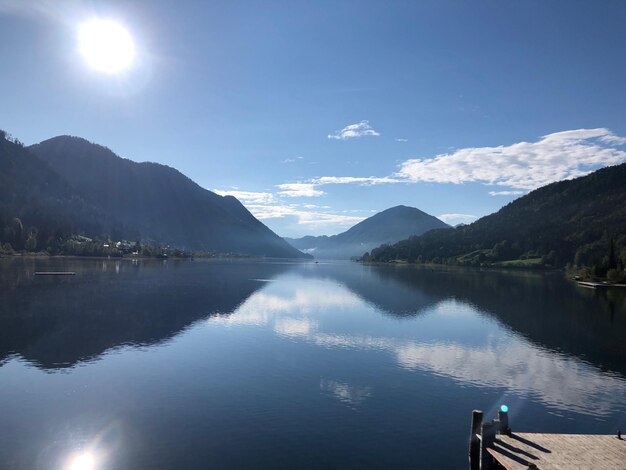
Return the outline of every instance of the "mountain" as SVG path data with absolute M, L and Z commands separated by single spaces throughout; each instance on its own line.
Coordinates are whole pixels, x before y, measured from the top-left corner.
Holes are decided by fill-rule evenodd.
M 219 252 L 232 252 L 259 256 L 293 258 L 309 257 L 292 247 L 258 220 L 233 196 L 220 196 L 201 187 L 175 169 L 161 164 L 145 162 L 139 163 L 119 157 L 107 148 L 77 137 L 59 136 L 29 147 L 33 154 L 48 165 L 79 194 L 116 220 L 136 230 L 143 239 L 149 239 L 186 249 Z
M 103 233 L 115 234 L 126 233 L 130 236 L 135 236 L 136 232 L 108 215 L 101 209 L 80 194 L 44 162 L 31 153 L 18 142 L 9 139 L 4 131 L 0 131 L 0 243 L 10 243 L 12 248 L 22 250 L 31 237 L 28 248 L 32 251 L 44 250 L 54 240 L 74 233 L 81 232 L 93 235 Z M 37 236 L 31 236 L 28 230 L 33 227 L 37 227 Z
M 514 265 L 546 265 L 558 267 L 571 263 L 581 266 L 594 266 L 599 270 L 615 269 L 626 262 L 626 163 L 616 166 L 604 168 L 579 178 L 553 183 L 538 189 L 510 203 L 497 212 L 468 225 L 452 229 L 433 231 L 418 237 L 412 237 L 392 245 L 374 249 L 363 260 L 380 261 L 400 260 L 452 264 L 482 265 L 489 264 Z
M 359 256 L 377 246 L 388 243 L 393 243 L 413 235 L 420 235 L 432 229 L 450 228 L 449 226 L 435 217 L 415 208 L 400 205 L 383 211 L 357 224 L 345 232 L 332 236 L 322 236 L 318 237 L 308 236 L 297 239 L 285 239 L 295 247 L 313 255 L 317 258 L 336 259 L 348 259 L 352 257 Z

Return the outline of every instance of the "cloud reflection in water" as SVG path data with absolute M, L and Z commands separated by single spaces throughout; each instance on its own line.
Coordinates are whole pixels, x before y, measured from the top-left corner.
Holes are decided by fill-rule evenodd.
M 353 408 L 357 408 L 364 400 L 372 396 L 371 387 L 365 386 L 360 386 L 340 381 L 322 378 L 320 381 L 320 390 L 333 396 L 337 399 Z
M 626 396 L 626 381 L 621 377 L 603 372 L 596 367 L 577 358 L 567 356 L 539 347 L 523 337 L 503 330 L 500 338 L 485 337 L 481 344 L 465 344 L 445 338 L 434 338 L 430 341 L 416 341 L 400 336 L 380 336 L 358 333 L 361 318 L 375 311 L 373 307 L 341 285 L 328 281 L 319 280 L 300 283 L 296 280 L 272 285 L 254 294 L 234 314 L 208 320 L 229 325 L 248 325 L 267 326 L 279 335 L 308 342 L 325 348 L 340 349 L 380 350 L 392 354 L 399 367 L 408 370 L 425 370 L 472 386 L 500 387 L 522 396 L 529 395 L 554 408 L 599 416 L 607 416 Z M 458 317 L 473 317 L 493 324 L 496 320 L 483 318 L 472 306 L 455 300 L 446 300 L 438 303 L 419 316 L 404 321 L 397 326 L 404 332 L 408 328 L 419 328 L 419 322 L 433 315 L 441 316 L 441 321 L 455 322 Z M 369 387 L 354 387 L 346 382 L 322 379 L 320 389 L 355 407 L 372 392 Z M 328 311 L 351 316 L 354 333 L 333 333 L 323 314 Z

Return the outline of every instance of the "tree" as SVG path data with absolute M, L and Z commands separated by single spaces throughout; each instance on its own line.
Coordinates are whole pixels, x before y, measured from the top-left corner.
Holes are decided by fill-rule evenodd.
M 615 243 L 613 238 L 611 238 L 609 244 L 609 251 L 607 267 L 608 270 L 615 269 L 617 268 L 617 260 L 615 247 Z
M 19 250 L 23 249 L 24 243 L 24 231 L 22 223 L 19 218 L 15 217 L 11 221 L 4 231 L 4 240 L 11 244 L 14 249 Z
M 30 232 L 26 241 L 25 245 L 25 249 L 30 252 L 32 252 L 36 251 L 37 245 L 37 236 L 36 232 Z
M 608 281 L 617 283 L 618 282 L 622 281 L 624 278 L 624 272 L 614 268 L 613 269 L 609 269 L 607 273 L 607 277 Z

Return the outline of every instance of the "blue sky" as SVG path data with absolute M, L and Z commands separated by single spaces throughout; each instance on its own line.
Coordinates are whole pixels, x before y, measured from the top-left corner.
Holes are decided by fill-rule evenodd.
M 606 165 L 626 161 L 626 59 L 626 1 L 358 1 L 261 2 L 147 1 L 131 2 L 0 0 L 0 126 L 29 145 L 59 134 L 76 135 L 107 146 L 120 155 L 138 161 L 154 161 L 175 167 L 205 188 L 238 196 L 249 209 L 281 236 L 336 234 L 375 212 L 400 204 L 417 207 L 450 223 L 467 222 L 494 211 L 533 188 L 555 180 L 577 176 Z M 93 17 L 110 18 L 124 24 L 134 38 L 137 53 L 131 68 L 117 75 L 103 74 L 89 67 L 77 48 L 78 25 Z

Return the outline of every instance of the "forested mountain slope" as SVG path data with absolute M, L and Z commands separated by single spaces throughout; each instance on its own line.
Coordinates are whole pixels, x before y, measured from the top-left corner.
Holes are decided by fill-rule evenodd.
M 621 250 L 626 249 L 626 164 L 601 169 L 583 177 L 554 183 L 540 188 L 510 203 L 497 212 L 468 225 L 453 229 L 433 231 L 418 237 L 413 237 L 389 246 L 382 246 L 371 251 L 363 259 L 374 261 L 398 260 L 460 264 L 472 264 L 499 263 L 515 260 L 539 263 L 552 266 L 563 266 L 568 263 L 609 267 L 618 263 Z
M 29 147 L 34 154 L 45 162 L 74 188 L 121 222 L 135 228 L 141 236 L 187 249 L 220 252 L 232 252 L 271 257 L 304 257 L 304 255 L 284 241 L 258 220 L 233 196 L 220 196 L 201 187 L 175 169 L 156 163 L 139 163 L 119 157 L 107 148 L 76 137 L 59 136 Z

